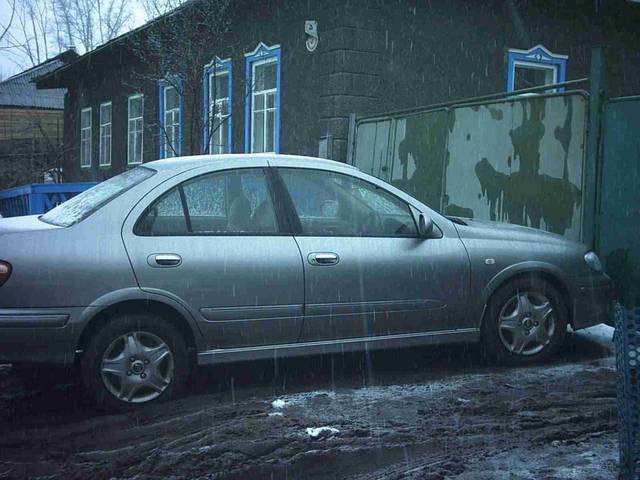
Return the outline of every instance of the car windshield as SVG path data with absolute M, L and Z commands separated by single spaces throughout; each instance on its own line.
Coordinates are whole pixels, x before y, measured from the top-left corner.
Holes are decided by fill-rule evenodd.
M 53 209 L 40 217 L 41 221 L 51 224 L 64 227 L 68 227 L 80 222 L 118 196 L 134 186 L 153 176 L 156 172 L 150 168 L 142 167 L 138 167 L 100 183 L 92 188 L 83 192 Z

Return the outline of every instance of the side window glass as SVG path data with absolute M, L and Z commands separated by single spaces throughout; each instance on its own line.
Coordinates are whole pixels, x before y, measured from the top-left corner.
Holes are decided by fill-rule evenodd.
M 135 233 L 139 235 L 157 236 L 174 235 L 185 235 L 188 233 L 186 219 L 183 209 L 178 189 L 176 188 L 159 198 L 152 206 L 148 208 L 144 216 L 138 223 L 135 229 Z
M 301 222 L 304 234 L 322 236 L 361 236 L 384 237 L 414 237 L 418 235 L 414 220 L 408 205 L 383 189 L 360 179 L 342 174 L 318 170 L 281 168 L 279 171 L 289 192 Z
M 135 229 L 135 233 L 139 235 L 159 236 L 247 234 L 269 234 L 278 232 L 276 217 L 263 169 L 240 169 L 205 175 L 187 181 L 176 187 L 153 203 L 142 216 Z M 184 209 L 180 191 L 184 196 Z

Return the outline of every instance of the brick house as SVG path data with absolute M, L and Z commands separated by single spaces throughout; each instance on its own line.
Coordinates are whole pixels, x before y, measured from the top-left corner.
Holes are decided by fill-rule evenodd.
M 72 147 L 64 159 L 65 181 L 103 180 L 136 164 L 168 156 L 228 152 L 272 152 L 329 157 L 341 161 L 346 160 L 350 115 L 367 115 L 544 84 L 589 77 L 591 46 L 604 43 L 608 50 L 607 82 L 614 97 L 640 93 L 639 5 L 620 0 L 571 0 L 559 2 L 549 0 L 429 1 L 405 0 L 236 1 L 228 12 L 229 29 L 219 38 L 212 39 L 210 51 L 202 58 L 198 101 L 184 101 L 177 87 L 162 80 L 141 79 L 141 72 L 158 72 L 160 63 L 140 59 L 138 44 L 166 16 L 107 43 L 39 79 L 38 88 L 66 88 L 65 113 L 65 142 Z M 169 15 L 183 15 L 200 0 L 193 0 Z M 216 130 L 203 128 L 214 116 L 221 121 Z

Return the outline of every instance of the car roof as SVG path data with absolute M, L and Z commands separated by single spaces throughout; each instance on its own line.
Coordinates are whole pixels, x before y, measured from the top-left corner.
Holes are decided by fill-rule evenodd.
M 235 160 L 242 159 L 247 167 L 257 166 L 264 166 L 265 159 L 270 166 L 289 167 L 296 167 L 317 168 L 329 170 L 341 170 L 345 169 L 357 170 L 356 167 L 341 162 L 313 157 L 291 155 L 269 154 L 262 153 L 258 154 L 254 153 L 250 154 L 228 154 L 204 155 L 177 157 L 147 162 L 142 165 L 159 171 L 172 170 L 184 171 L 195 168 L 207 166 L 223 165 L 230 160 Z

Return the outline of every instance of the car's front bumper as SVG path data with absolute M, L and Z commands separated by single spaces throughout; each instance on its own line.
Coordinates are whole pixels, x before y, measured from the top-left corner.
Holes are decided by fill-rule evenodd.
M 610 313 L 613 295 L 613 284 L 610 278 L 604 274 L 600 274 L 578 279 L 573 290 L 573 329 L 576 330 L 602 323 L 608 323 L 610 319 Z
M 31 363 L 54 364 L 68 364 L 74 362 L 75 347 L 78 336 L 78 330 L 74 321 L 84 309 L 80 308 L 68 308 L 66 309 L 0 309 L 0 363 Z

